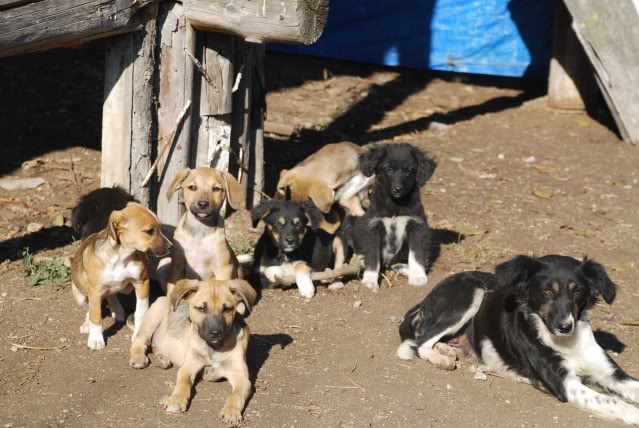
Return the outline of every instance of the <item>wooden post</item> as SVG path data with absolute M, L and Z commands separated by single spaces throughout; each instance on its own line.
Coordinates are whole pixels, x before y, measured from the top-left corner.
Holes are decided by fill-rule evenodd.
M 101 185 L 109 187 L 119 185 L 131 193 L 145 206 L 150 206 L 150 194 L 148 188 L 141 187 L 142 181 L 151 164 L 152 140 L 154 128 L 152 99 L 154 86 L 153 76 L 156 31 L 157 3 L 146 7 L 146 22 L 144 30 L 118 37 L 107 47 L 105 61 L 105 97 L 103 109 L 102 138 L 102 166 Z
M 188 101 L 194 103 L 193 94 L 194 64 L 184 50 L 195 55 L 195 29 L 187 22 L 181 3 L 166 2 L 161 4 L 158 27 L 160 32 L 158 48 L 159 67 L 157 71 L 158 115 L 158 139 L 165 137 L 171 132 L 180 113 Z M 163 224 L 176 225 L 185 209 L 178 201 L 179 195 L 174 195 L 169 203 L 166 194 L 175 175 L 183 169 L 189 167 L 189 155 L 191 140 L 191 110 L 186 115 L 177 133 L 174 144 L 167 152 L 158 169 L 158 182 L 156 188 L 157 213 Z
M 248 179 L 247 206 L 252 207 L 258 205 L 261 201 L 265 183 L 264 166 L 264 119 L 266 108 L 266 88 L 265 65 L 264 59 L 265 55 L 265 48 L 264 44 L 254 45 L 254 70 L 251 99 L 254 101 L 251 104 L 250 127 L 251 152 Z
M 572 18 L 562 0 L 556 2 L 553 45 L 553 55 L 551 61 L 548 88 L 548 105 L 552 108 L 571 110 L 583 110 L 588 106 L 593 104 L 596 99 L 597 89 L 592 69 L 580 43 L 572 27 Z

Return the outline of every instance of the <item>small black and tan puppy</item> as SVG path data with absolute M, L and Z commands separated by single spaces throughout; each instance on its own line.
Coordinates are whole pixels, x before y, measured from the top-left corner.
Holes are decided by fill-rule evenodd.
M 106 228 L 109 217 L 113 211 L 119 211 L 125 208 L 129 202 L 138 202 L 135 198 L 118 185 L 111 188 L 105 187 L 94 190 L 82 196 L 77 205 L 73 208 L 71 217 L 73 230 L 76 235 L 83 239 L 94 233 L 98 232 Z
M 362 282 L 367 288 L 375 290 L 379 288 L 378 279 L 381 266 L 407 262 L 408 266 L 401 270 L 407 274 L 409 285 L 420 286 L 427 284 L 426 267 L 430 257 L 431 233 L 420 197 L 420 189 L 432 175 L 436 167 L 436 162 L 421 150 L 407 143 L 373 145 L 368 151 L 360 155 L 360 168 L 364 175 L 369 177 L 375 174 L 375 180 L 370 198 L 370 207 L 364 215 L 355 219 L 352 238 L 355 252 L 364 257 L 365 267 Z
M 310 275 L 311 271 L 322 271 L 328 268 L 333 262 L 335 251 L 335 246 L 342 245 L 344 241 L 320 229 L 320 225 L 324 216 L 312 201 L 299 202 L 295 201 L 267 200 L 250 211 L 254 228 L 262 220 L 266 229 L 256 245 L 253 270 L 259 276 L 262 287 L 270 287 L 279 278 L 294 274 L 299 293 L 304 297 L 312 298 L 316 292 Z

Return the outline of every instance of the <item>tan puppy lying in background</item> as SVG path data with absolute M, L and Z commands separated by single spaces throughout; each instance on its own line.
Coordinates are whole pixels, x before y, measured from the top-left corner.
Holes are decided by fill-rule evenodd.
M 105 347 L 102 325 L 101 305 L 104 298 L 107 299 L 113 318 L 120 322 L 124 321 L 125 313 L 115 294 L 121 292 L 130 293 L 134 288 L 137 300 L 134 318 L 134 335 L 138 330 L 149 304 L 149 276 L 142 255 L 148 251 L 157 256 L 163 256 L 168 254 L 171 244 L 160 232 L 160 223 L 156 215 L 138 203 L 130 202 L 122 211 L 112 211 L 105 230 L 91 235 L 83 241 L 73 257 L 72 266 L 72 292 L 78 304 L 88 308 L 86 319 L 80 329 L 81 333 L 88 333 L 88 347 L 94 350 L 99 350 Z
M 237 279 L 224 281 L 210 279 L 205 281 L 183 280 L 178 282 L 169 297 L 159 297 L 150 308 L 132 345 L 130 353 L 130 367 L 141 369 L 150 364 L 145 352 L 150 343 L 154 352 L 179 367 L 176 383 L 171 395 L 162 399 L 160 403 L 168 413 L 185 412 L 188 405 L 194 380 L 200 371 L 205 369 L 203 379 L 213 381 L 225 378 L 231 383 L 232 391 L 220 413 L 225 422 L 238 425 L 242 419 L 242 411 L 251 391 L 246 355 L 250 331 L 240 315 L 251 308 L 256 296 L 255 290 L 245 281 Z M 165 364 L 164 369 L 171 365 Z
M 219 213 L 226 199 L 232 209 L 243 209 L 245 205 L 244 193 L 236 179 L 227 172 L 207 167 L 201 167 L 194 169 L 185 169 L 176 175 L 167 193 L 169 201 L 177 189 L 182 189 L 184 200 L 187 210 L 178 224 L 173 238 L 174 246 L 168 277 L 167 295 L 171 293 L 175 283 L 181 279 L 207 279 L 212 278 L 223 280 L 239 277 L 239 263 L 225 236 L 224 219 Z
M 298 201 L 312 200 L 315 204 L 326 216 L 336 202 L 345 209 L 347 213 L 353 216 L 360 216 L 364 214 L 361 202 L 367 198 L 368 189 L 372 181 L 370 177 L 366 177 L 359 171 L 359 154 L 365 150 L 350 141 L 326 145 L 292 169 L 281 171 L 277 188 L 278 196 L 285 199 L 290 194 L 290 199 Z M 328 230 L 323 226 L 330 234 L 335 231 Z

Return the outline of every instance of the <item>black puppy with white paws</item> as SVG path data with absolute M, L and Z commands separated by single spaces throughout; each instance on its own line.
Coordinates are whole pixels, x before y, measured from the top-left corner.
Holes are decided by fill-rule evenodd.
M 254 273 L 259 274 L 262 287 L 270 287 L 277 279 L 285 276 L 294 275 L 299 292 L 303 297 L 312 298 L 316 292 L 310 275 L 311 271 L 324 271 L 334 262 L 335 246 L 344 245 L 342 240 L 320 229 L 320 225 L 324 217 L 321 211 L 310 201 L 303 202 L 275 200 L 267 200 L 251 210 L 252 223 L 255 228 L 261 220 L 265 225 L 265 230 L 256 245 L 253 269 Z M 347 250 L 342 247 L 341 251 Z
M 381 266 L 407 262 L 408 266 L 402 270 L 408 277 L 409 285 L 420 286 L 427 284 L 426 268 L 430 256 L 431 240 L 431 233 L 420 197 L 420 189 L 432 175 L 436 167 L 436 162 L 421 150 L 406 143 L 376 145 L 360 155 L 360 169 L 365 176 L 369 177 L 375 174 L 375 180 L 370 198 L 370 206 L 364 215 L 355 219 L 352 234 L 353 246 L 356 253 L 364 257 L 365 267 L 362 282 L 367 288 L 375 290 L 379 288 L 378 280 Z
M 639 403 L 639 381 L 630 376 L 615 363 L 597 343 L 590 322 L 590 314 L 600 298 L 610 305 L 616 297 L 616 286 L 602 265 L 586 258 L 581 260 L 559 255 L 537 257 L 518 256 L 497 266 L 495 274 L 483 272 L 463 272 L 450 276 L 437 285 L 425 299 L 407 313 L 399 329 L 402 342 L 398 350 L 398 357 L 410 360 L 415 354 L 440 368 L 451 370 L 455 368 L 455 352 L 448 346 L 452 342 L 467 344 L 491 372 L 534 386 L 553 395 L 562 402 L 569 402 L 589 412 L 639 426 L 639 409 L 618 398 L 590 388 L 583 379 L 630 402 Z

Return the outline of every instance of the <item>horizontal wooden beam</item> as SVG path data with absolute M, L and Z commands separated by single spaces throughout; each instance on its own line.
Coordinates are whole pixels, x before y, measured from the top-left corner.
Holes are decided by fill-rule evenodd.
M 26 4 L 12 0 L 3 0 L 0 16 L 0 57 L 8 56 L 85 42 L 94 39 L 144 28 L 144 20 L 141 9 L 155 0 L 42 0 Z
M 197 28 L 212 31 L 231 33 L 242 37 L 248 41 L 257 43 L 270 42 L 279 42 L 299 44 L 310 44 L 315 42 L 320 36 L 325 25 L 328 13 L 328 0 L 183 0 L 186 18 Z

